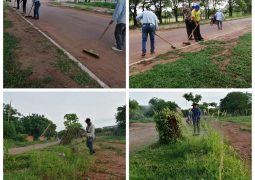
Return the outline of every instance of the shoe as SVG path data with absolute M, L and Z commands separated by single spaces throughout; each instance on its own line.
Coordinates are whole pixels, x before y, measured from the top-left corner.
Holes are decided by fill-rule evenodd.
M 146 54 L 147 53 L 142 53 L 141 57 L 142 56 L 143 58 Z
M 202 38 L 198 39 L 200 41 L 204 41 L 204 38 L 200 37 Z
M 113 50 L 121 52 L 124 50 L 121 49 L 116 48 L 118 47 L 113 46 L 112 49 Z

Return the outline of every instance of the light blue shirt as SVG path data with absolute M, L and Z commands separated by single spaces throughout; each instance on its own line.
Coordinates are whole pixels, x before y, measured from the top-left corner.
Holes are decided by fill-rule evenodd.
M 116 3 L 116 5 L 113 16 L 112 15 L 112 20 L 118 24 L 122 23 L 125 24 L 126 24 L 126 1 L 124 0 L 117 0 Z
M 218 11 L 217 13 L 216 11 L 215 17 L 217 21 L 223 21 L 225 17 L 224 16 L 222 12 Z
M 152 24 L 156 26 L 157 29 L 158 25 L 158 19 L 156 15 L 151 11 L 147 10 L 146 10 L 141 13 L 142 14 L 137 15 L 136 19 L 140 21 L 141 19 L 143 24 L 145 23 L 149 23 Z

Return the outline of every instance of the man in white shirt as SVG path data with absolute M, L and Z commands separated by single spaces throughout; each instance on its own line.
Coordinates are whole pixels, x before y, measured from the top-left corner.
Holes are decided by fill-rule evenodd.
M 218 30 L 222 30 L 222 23 L 224 19 L 225 18 L 223 13 L 219 10 L 218 10 L 215 15 L 216 22 L 218 26 Z
M 150 9 L 150 5 L 147 5 L 145 10 L 135 18 L 139 21 L 142 21 L 143 25 L 142 26 L 142 56 L 143 58 L 146 54 L 146 46 L 148 35 L 149 33 L 151 45 L 151 54 L 154 54 L 155 52 L 155 34 L 156 30 L 158 27 L 158 19 L 156 15 Z
M 93 148 L 94 138 L 95 140 L 95 127 L 92 123 L 90 119 L 91 118 L 86 118 L 85 123 L 86 121 L 87 126 L 86 128 L 87 144 L 88 149 L 89 147 L 89 152 L 90 154 L 94 154 L 95 152 Z

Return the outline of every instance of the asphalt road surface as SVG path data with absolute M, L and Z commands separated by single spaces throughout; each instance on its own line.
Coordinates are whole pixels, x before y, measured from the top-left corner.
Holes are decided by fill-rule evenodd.
M 201 33 L 205 40 L 211 39 L 220 36 L 242 30 L 242 29 L 247 28 L 251 28 L 251 18 L 246 18 L 242 19 L 229 21 L 224 21 L 223 24 L 223 30 L 218 30 L 216 25 L 211 26 L 210 24 L 201 25 L 200 29 Z M 183 47 L 183 46 L 182 42 L 187 41 L 187 37 L 186 28 L 177 28 L 179 29 L 162 30 L 155 32 L 164 38 L 168 41 L 172 43 L 178 48 Z M 142 34 L 141 35 L 141 30 L 130 30 L 130 49 L 129 51 L 130 55 L 129 64 L 132 64 L 141 60 L 141 42 L 142 42 L 141 38 Z M 171 50 L 171 45 L 167 44 L 163 41 L 157 37 L 154 38 L 156 38 L 155 43 L 155 48 L 156 54 L 161 54 L 170 50 Z M 149 38 L 148 36 L 147 47 L 147 54 L 145 58 L 145 59 L 150 57 L 150 45 Z M 190 41 L 193 43 L 196 41 Z
M 83 11 L 69 8 L 49 6 L 47 0 L 42 0 L 39 13 L 40 13 L 40 20 L 28 19 L 30 21 L 58 43 L 75 57 L 108 86 L 116 88 L 125 87 L 125 72 L 126 68 L 125 57 L 125 52 L 114 52 L 111 48 L 115 43 L 114 33 L 115 23 L 110 27 L 101 41 L 97 41 L 97 40 L 108 24 L 112 16 Z M 93 50 L 100 54 L 100 58 L 98 59 L 82 52 L 84 48 Z M 27 6 L 27 12 L 29 12 L 31 5 L 31 0 L 29 0 Z M 33 10 L 31 14 L 33 15 Z

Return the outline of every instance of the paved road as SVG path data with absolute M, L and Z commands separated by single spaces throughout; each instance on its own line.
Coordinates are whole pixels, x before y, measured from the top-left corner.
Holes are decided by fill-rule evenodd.
M 37 150 L 42 149 L 55 145 L 59 144 L 60 141 L 55 141 L 57 142 L 52 142 L 48 143 L 40 144 L 31 145 L 23 147 L 13 148 L 9 149 L 9 154 L 14 155 L 18 154 L 22 154 L 33 150 Z
M 40 21 L 31 19 L 29 20 L 33 23 L 68 51 L 97 76 L 105 83 L 109 86 L 117 88 L 125 87 L 125 72 L 126 68 L 125 57 L 125 52 L 116 52 L 111 49 L 115 42 L 114 33 L 114 29 L 115 25 L 112 25 L 106 33 L 102 40 L 96 44 L 96 40 L 104 30 L 111 19 L 111 16 L 99 14 L 67 8 L 64 8 L 48 6 L 47 0 L 42 0 L 40 11 Z M 82 50 L 83 48 L 92 49 L 100 54 L 100 60 L 83 53 Z M 31 1 L 29 1 L 27 8 L 29 12 L 31 5 Z
M 227 33 L 232 33 L 248 27 L 249 28 L 251 29 L 251 18 L 247 18 L 243 19 L 235 20 L 231 21 L 227 21 L 223 22 L 223 30 L 221 31 L 217 30 L 217 29 L 216 25 L 210 26 L 209 24 L 203 25 L 201 25 L 201 32 L 202 36 L 206 39 L 210 39 Z M 135 63 L 143 58 L 140 57 L 141 53 L 141 31 L 137 30 L 130 30 L 130 57 L 129 64 Z M 179 47 L 183 47 L 182 43 L 183 41 L 187 41 L 186 29 L 184 28 L 178 28 L 180 29 L 162 30 L 158 31 L 157 33 L 170 42 L 172 42 L 177 48 Z M 156 53 L 159 54 L 163 53 L 172 49 L 170 46 L 160 39 L 159 40 L 156 36 Z M 148 40 L 147 47 L 147 51 L 150 52 L 150 44 Z M 145 58 L 149 58 L 150 57 L 149 53 Z
M 130 152 L 134 151 L 135 150 L 141 149 L 145 146 L 155 143 L 158 139 L 158 134 L 155 127 L 155 123 L 131 123 L 130 125 L 129 136 L 129 140 Z

